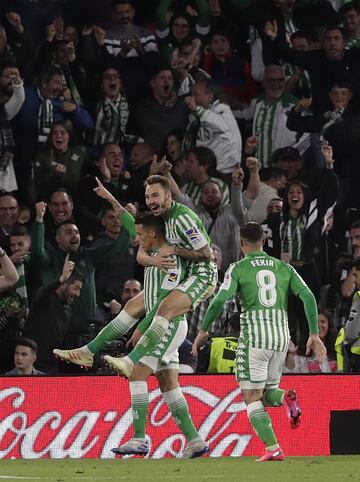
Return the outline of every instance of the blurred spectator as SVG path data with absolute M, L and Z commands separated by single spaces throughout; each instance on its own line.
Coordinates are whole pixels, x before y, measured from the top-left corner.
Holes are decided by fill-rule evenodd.
M 88 86 L 85 72 L 77 58 L 76 46 L 74 42 L 63 37 L 60 39 L 56 39 L 56 25 L 52 23 L 46 26 L 47 32 L 46 38 L 39 48 L 37 56 L 37 70 L 41 72 L 51 66 L 57 67 L 62 72 L 64 89 L 66 100 L 71 101 L 79 105 L 83 106 L 87 94 Z
M 15 348 L 14 359 L 15 368 L 4 374 L 7 376 L 19 376 L 40 375 L 44 375 L 45 373 L 35 368 L 34 365 L 37 360 L 38 348 L 37 344 L 34 340 L 27 338 L 18 338 Z
M 347 372 L 360 372 L 360 291 L 358 291 L 353 295 L 352 303 L 349 316 L 344 326 L 340 331 L 336 343 L 337 358 L 339 370 Z M 357 258 L 353 263 L 352 273 L 357 291 L 360 287 L 360 258 Z
M 183 138 L 183 132 L 178 130 L 169 133 L 166 138 L 165 155 L 167 159 L 171 162 L 172 166 L 172 174 L 174 178 L 178 185 L 182 187 L 184 183 L 185 163 L 185 157 L 182 152 L 181 149 Z
M 69 253 L 65 258 L 62 272 L 59 279 L 39 289 L 36 294 L 31 304 L 29 314 L 25 325 L 23 331 L 24 336 L 29 337 L 36 341 L 39 348 L 37 366 L 43 371 L 47 373 L 58 373 L 58 364 L 52 353 L 53 349 L 57 347 L 62 347 L 70 328 L 72 315 L 72 310 L 71 306 L 75 299 L 79 298 L 84 281 L 84 276 L 75 270 L 75 263 L 69 260 Z
M 180 96 L 185 95 L 190 93 L 192 88 L 196 81 L 209 79 L 210 75 L 206 71 L 199 67 L 202 52 L 201 51 L 201 43 L 199 39 L 195 38 L 196 39 L 187 38 L 182 41 L 179 47 L 178 57 L 176 63 L 173 64 L 174 74 L 177 81 L 180 85 L 179 86 L 178 95 Z
M 286 185 L 286 176 L 278 167 L 270 167 L 261 169 L 260 174 L 260 180 L 259 193 L 253 201 L 248 210 L 249 214 L 253 221 L 260 223 L 266 219 L 268 212 L 268 206 L 272 199 L 279 198 L 279 191 L 284 189 Z M 247 198 L 247 191 L 244 191 L 244 197 Z
M 311 98 L 311 80 L 308 71 L 302 69 L 291 64 L 286 64 L 284 68 L 286 77 L 286 91 L 291 93 L 298 98 Z M 307 33 L 303 31 L 297 31 L 292 33 L 290 38 L 291 46 L 294 50 L 301 51 L 307 51 L 311 50 L 312 42 L 311 36 Z
M 5 194 L 0 196 L 0 244 L 7 253 L 10 254 L 10 240 L 9 236 L 17 221 L 19 213 L 19 208 L 18 203 L 15 197 L 9 194 Z
M 184 139 L 183 147 L 186 153 L 190 152 L 194 147 L 202 146 L 210 148 L 215 154 L 217 161 L 217 169 L 220 173 L 229 175 L 235 168 L 240 166 L 241 160 L 242 143 L 241 136 L 238 126 L 229 106 L 221 102 L 219 87 L 210 80 L 200 80 L 195 83 L 192 89 L 192 95 L 185 98 L 186 103 L 191 112 L 187 128 Z
M 264 93 L 252 100 L 249 106 L 243 109 L 234 111 L 234 115 L 236 119 L 252 120 L 252 135 L 257 137 L 254 146 L 256 155 L 262 167 L 268 167 L 271 156 L 276 149 L 290 146 L 298 148 L 302 154 L 309 145 L 309 134 L 299 136 L 286 127 L 287 118 L 287 114 L 296 103 L 297 99 L 285 92 L 285 76 L 283 68 L 278 65 L 268 65 L 265 69 L 264 77 L 263 81 Z M 253 155 L 249 152 L 246 153 Z
M 283 209 L 283 199 L 281 198 L 272 198 L 267 207 L 267 215 L 269 215 L 275 213 L 281 213 Z
M 155 36 L 148 30 L 133 23 L 135 12 L 132 0 L 114 0 L 112 4 L 113 25 L 106 30 L 105 41 L 106 48 L 110 54 L 115 56 L 132 57 L 140 56 L 150 52 L 157 52 L 158 48 Z
M 267 235 L 266 248 L 268 253 L 291 264 L 305 280 L 318 300 L 320 293 L 320 279 L 314 260 L 315 255 L 318 249 L 323 221 L 326 212 L 335 203 L 338 190 L 338 180 L 333 168 L 332 150 L 330 146 L 323 145 L 323 154 L 326 160 L 326 167 L 322 174 L 322 185 L 316 196 L 312 200 L 308 187 L 302 183 L 295 180 L 288 184 L 284 196 L 284 205 L 283 212 L 270 215 L 264 222 L 263 227 Z M 293 339 L 300 343 L 307 339 L 307 325 L 303 310 L 297 302 L 297 298 L 290 296 L 289 301 L 289 315 L 290 333 Z M 297 339 L 297 332 L 300 332 L 300 338 Z
M 171 132 L 178 129 L 185 130 L 187 124 L 188 110 L 183 99 L 177 96 L 174 90 L 174 83 L 172 71 L 169 67 L 160 67 L 153 73 L 151 81 L 152 95 L 138 102 L 135 113 L 135 119 L 139 135 L 159 153 L 165 144 L 166 137 Z
M 19 276 L 14 265 L 4 250 L 0 246 L 0 374 L 11 369 L 16 336 L 19 336 L 22 325 L 21 323 L 23 318 L 24 312 L 19 296 L 13 288 L 19 279 Z
M 137 136 L 132 136 L 127 133 L 127 127 L 129 116 L 129 106 L 124 91 L 123 83 L 119 72 L 117 69 L 109 67 L 102 72 L 101 89 L 102 99 L 97 102 L 95 109 L 95 130 L 92 145 L 99 146 L 106 144 L 116 144 L 121 145 L 125 142 L 133 143 L 138 139 Z
M 29 304 L 28 287 L 32 290 L 34 289 L 33 284 L 33 280 L 30 273 L 31 265 L 30 251 L 31 243 L 31 237 L 26 227 L 19 225 L 15 225 L 10 234 L 10 248 L 11 254 L 10 258 L 16 268 L 19 278 L 15 286 L 15 290 L 20 297 L 22 305 L 27 311 Z
M 15 144 L 11 125 L 9 121 L 15 117 L 22 105 L 25 97 L 23 83 L 18 70 L 12 63 L 4 62 L 0 66 L 0 159 L 0 192 L 5 192 L 9 193 L 17 191 L 18 187 L 15 175 L 13 160 L 14 156 Z
M 226 326 L 226 332 L 221 336 L 212 336 L 199 351 L 198 354 L 198 360 L 197 373 L 218 373 L 225 374 L 234 373 L 235 369 L 235 359 L 240 329 L 240 319 L 239 314 L 235 314 L 230 317 Z
M 73 220 L 76 224 L 78 226 L 83 244 L 92 241 L 97 233 L 101 230 L 101 225 L 100 221 L 97 217 L 98 212 L 96 211 L 91 212 L 87 210 L 83 210 L 80 206 L 75 206 L 71 194 L 65 189 L 60 187 L 54 190 L 50 195 L 48 205 L 48 209 L 45 218 L 45 240 L 54 246 L 56 246 L 56 241 L 55 239 L 57 226 L 67 220 Z
M 346 44 L 346 49 L 356 48 L 360 48 L 360 7 L 359 2 L 355 1 L 349 1 L 340 8 L 338 13 L 341 19 L 344 28 Z
M 226 95 L 226 99 L 232 109 L 239 109 L 245 104 L 250 103 L 251 99 L 256 96 L 257 92 L 256 86 L 251 76 L 250 65 L 241 53 L 233 49 L 231 43 L 231 38 L 228 26 L 220 30 L 214 30 L 210 36 L 210 54 L 205 54 L 204 59 L 204 68 L 210 75 L 214 82 L 222 88 Z
M 127 185 L 126 196 L 129 201 L 138 203 L 140 206 L 145 207 L 145 196 L 144 183 L 146 179 L 150 174 L 151 165 L 155 152 L 151 144 L 145 142 L 141 143 L 136 143 L 132 148 L 130 156 L 130 165 L 128 171 L 129 174 L 128 179 L 123 183 Z
M 318 320 L 319 324 L 319 336 L 327 349 L 327 357 L 323 362 L 319 363 L 313 353 L 305 353 L 306 348 L 304 345 L 297 347 L 291 341 L 290 343 L 286 361 L 286 365 L 285 373 L 328 373 L 337 371 L 337 366 L 335 348 L 336 333 L 332 318 L 329 312 L 320 307 L 319 308 Z
M 229 189 L 226 182 L 216 177 L 216 169 L 217 161 L 214 152 L 206 147 L 200 146 L 198 147 L 194 147 L 189 153 L 185 162 L 184 176 L 188 182 L 183 186 L 182 190 L 192 201 L 195 205 L 199 205 L 202 189 L 206 182 L 213 181 L 218 184 L 222 192 L 222 205 L 228 204 L 230 200 L 230 196 Z
M 354 92 L 357 98 L 360 91 L 360 51 L 356 49 L 345 50 L 346 44 L 343 31 L 340 27 L 328 26 L 325 30 L 322 50 L 302 51 L 297 51 L 291 48 L 279 38 L 277 23 L 276 22 L 266 22 L 265 29 L 265 34 L 270 39 L 269 44 L 272 61 L 281 59 L 308 70 L 312 86 L 312 106 L 315 113 L 323 113 L 331 107 L 327 94 L 332 84 L 339 79 L 345 80 L 351 83 L 354 87 Z
M 91 130 L 93 127 L 93 122 L 87 111 L 73 102 L 65 100 L 62 97 L 64 90 L 61 71 L 53 66 L 39 75 L 37 85 L 30 85 L 25 88 L 25 101 L 14 120 L 13 125 L 16 148 L 15 152 L 16 158 L 16 174 L 19 185 L 24 193 L 28 192 L 28 186 L 31 173 L 31 167 L 40 146 L 45 144 L 52 125 L 57 121 L 61 121 L 68 119 L 72 121 L 75 132 L 80 133 L 80 138 L 83 131 Z
M 160 0 L 157 7 L 155 19 L 156 21 L 156 35 L 158 39 L 160 47 L 160 51 L 163 57 L 164 61 L 168 62 L 174 65 L 179 57 L 179 49 L 181 42 L 195 34 L 201 37 L 208 36 L 210 29 L 210 12 L 207 0 L 195 0 L 194 4 L 196 11 L 196 16 L 190 16 L 185 8 L 181 11 L 177 11 L 169 17 L 169 10 L 172 0 Z M 194 17 L 196 20 L 195 29 L 194 26 Z
M 57 247 L 44 246 L 44 227 L 43 220 L 47 205 L 43 202 L 38 202 L 36 206 L 36 220 L 33 227 L 31 254 L 34 262 L 38 265 L 42 280 L 45 286 L 57 279 L 64 263 L 66 257 L 68 253 L 76 264 L 80 273 L 84 276 L 84 280 L 81 294 L 74 304 L 71 322 L 68 335 L 69 339 L 69 346 L 75 346 L 81 343 L 81 339 L 88 331 L 90 321 L 95 319 L 96 296 L 95 291 L 95 270 L 98 264 L 123 252 L 128 248 L 129 238 L 128 230 L 130 214 L 124 211 L 121 215 L 121 219 L 126 227 L 112 244 L 93 248 L 85 248 L 80 246 L 80 234 L 77 226 L 73 221 L 69 220 L 63 222 L 57 226 L 56 235 Z
M 304 115 L 304 110 L 309 105 L 305 98 L 299 101 L 289 114 L 287 123 L 287 127 L 293 131 L 310 132 L 320 133 L 326 141 L 329 142 L 333 149 L 335 164 L 335 170 L 339 176 L 340 180 L 340 187 L 339 202 L 342 208 L 347 207 L 360 207 L 360 200 L 358 194 L 358 186 L 360 182 L 360 171 L 357 154 L 360 148 L 360 113 L 357 106 L 351 101 L 352 97 L 352 88 L 349 83 L 341 81 L 336 81 L 331 86 L 328 94 L 331 104 L 331 110 L 321 114 L 309 115 Z
M 95 277 L 97 305 L 101 307 L 104 303 L 108 304 L 114 298 L 120 300 L 125 281 L 134 277 L 135 259 L 133 246 L 129 245 L 128 249 L 122 253 L 114 256 L 109 260 L 98 264 L 96 270 Z M 101 221 L 103 229 L 91 244 L 92 248 L 111 244 L 119 235 L 122 229 L 123 229 L 117 213 L 108 205 L 102 216 Z
M 80 180 L 83 166 L 86 161 L 86 151 L 84 147 L 78 145 L 75 138 L 71 123 L 68 121 L 57 121 L 52 126 L 48 135 L 47 141 L 43 149 L 37 157 L 34 166 L 34 181 L 38 200 L 43 199 L 48 199 L 50 195 L 56 188 L 63 187 L 69 190 L 70 193 L 74 194 Z
M 121 310 L 123 306 L 125 306 L 127 302 L 141 292 L 142 288 L 141 282 L 136 279 L 128 279 L 124 284 L 120 300 L 112 300 L 109 304 L 110 311 L 113 316 L 118 314 Z
M 337 325 L 340 327 L 344 326 L 349 316 L 353 296 L 356 290 L 356 286 L 353 269 L 353 263 L 360 255 L 360 221 L 356 221 L 350 226 L 351 253 L 350 257 L 341 259 L 340 268 L 340 292 L 341 298 L 338 305 L 337 316 L 338 316 Z

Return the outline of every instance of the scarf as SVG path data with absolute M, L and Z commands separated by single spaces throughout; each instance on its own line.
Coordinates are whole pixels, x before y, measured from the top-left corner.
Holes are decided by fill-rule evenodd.
M 132 143 L 137 142 L 138 137 L 126 134 L 126 129 L 129 117 L 129 107 L 126 97 L 120 94 L 114 102 L 107 98 L 97 104 L 96 111 L 97 113 L 95 131 L 93 141 L 93 145 L 102 145 L 108 143 L 112 143 L 121 144 L 125 141 Z
M 12 131 L 10 123 L 6 116 L 6 112 L 3 108 L 0 117 L 0 171 L 5 171 L 9 165 L 12 161 L 14 153 L 14 149 L 15 145 Z
M 42 102 L 41 102 L 38 115 L 38 143 L 45 143 L 46 141 L 54 120 L 54 116 L 53 105 L 50 99 L 45 98 L 41 95 L 40 90 L 37 90 L 38 95 Z
M 281 252 L 288 253 L 290 257 L 290 261 L 303 261 L 302 257 L 303 241 L 306 230 L 306 218 L 304 214 L 296 218 L 289 217 L 287 222 L 282 218 L 280 226 Z

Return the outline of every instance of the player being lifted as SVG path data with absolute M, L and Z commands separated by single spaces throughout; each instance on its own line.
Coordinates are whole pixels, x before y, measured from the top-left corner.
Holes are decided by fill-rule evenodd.
M 207 331 L 211 324 L 221 312 L 224 302 L 239 293 L 242 307 L 240 318 L 240 333 L 235 364 L 236 374 L 247 408 L 248 417 L 253 428 L 266 446 L 266 451 L 258 461 L 284 460 L 284 454 L 278 443 L 272 427 L 271 420 L 264 406 L 279 407 L 285 401 L 289 414 L 291 426 L 295 428 L 299 425 L 301 413 L 298 404 L 295 390 L 286 391 L 278 389 L 290 338 L 287 313 L 288 295 L 290 291 L 302 300 L 309 326 L 310 333 L 307 345 L 307 354 L 312 350 L 320 362 L 326 358 L 326 350 L 318 335 L 317 305 L 314 296 L 302 279 L 290 265 L 263 252 L 264 233 L 260 225 L 252 222 L 245 225 L 241 231 L 241 249 L 245 257 L 241 261 L 231 264 L 225 275 L 223 284 L 207 310 L 201 329 L 194 342 L 193 351 L 194 353 L 207 336 Z
M 130 388 L 133 411 L 134 438 L 113 451 L 121 455 L 134 454 L 146 455 L 149 449 L 145 436 L 146 420 L 149 400 L 146 380 L 151 373 L 156 374 L 164 399 L 175 419 L 179 427 L 189 442 L 182 454 L 181 458 L 192 458 L 200 456 L 207 452 L 208 448 L 193 425 L 186 401 L 181 391 L 178 381 L 178 348 L 186 337 L 187 325 L 184 315 L 171 321 L 161 341 L 154 351 L 140 360 L 135 366 L 130 379 Z M 161 300 L 184 280 L 187 272 L 186 262 L 179 257 L 173 255 L 162 262 L 171 268 L 167 271 L 153 266 L 145 267 L 144 291 L 127 302 L 123 310 L 87 345 L 76 349 L 68 350 L 55 349 L 53 354 L 64 360 L 88 368 L 92 366 L 94 355 L 105 347 L 107 342 L 120 337 L 136 324 L 138 320 L 146 310 L 147 315 L 137 328 L 132 338 L 133 343 L 137 341 L 149 326 Z M 152 257 L 162 248 L 168 246 L 165 239 L 165 224 L 163 219 L 148 213 L 138 217 L 136 221 L 136 233 L 142 249 L 151 252 Z M 122 211 L 122 207 L 110 193 L 98 181 L 97 194 L 110 202 L 115 211 Z
M 169 245 L 160 249 L 159 255 L 155 257 L 150 255 L 140 247 L 137 258 L 138 263 L 147 266 L 155 266 L 161 269 L 167 268 L 169 256 L 176 255 L 187 260 L 187 278 L 182 282 L 161 301 L 151 324 L 130 354 L 124 358 L 105 357 L 106 362 L 116 371 L 120 374 L 129 377 L 135 364 L 145 355 L 152 351 L 162 339 L 169 325 L 169 321 L 188 312 L 210 296 L 215 289 L 217 280 L 217 271 L 210 245 L 210 239 L 200 218 L 189 208 L 180 203 L 173 201 L 168 179 L 160 175 L 152 175 L 146 180 L 145 191 L 146 204 L 154 216 L 163 217 L 165 222 L 166 240 Z

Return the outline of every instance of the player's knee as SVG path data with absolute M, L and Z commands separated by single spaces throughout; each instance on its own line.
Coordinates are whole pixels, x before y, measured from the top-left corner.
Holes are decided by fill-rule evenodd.
M 167 392 L 176 388 L 179 386 L 177 378 L 171 371 L 167 370 L 163 370 L 161 371 L 156 373 L 156 377 L 159 384 L 159 387 L 162 393 Z
M 155 316 L 152 323 L 152 326 L 157 326 L 161 328 L 161 329 L 165 331 L 168 329 L 169 323 L 169 319 L 164 317 L 163 316 L 158 314 L 158 315 Z
M 243 398 L 246 405 L 248 405 L 251 403 L 261 400 L 263 394 L 263 390 L 261 389 L 245 389 L 247 390 L 242 390 L 243 394 Z

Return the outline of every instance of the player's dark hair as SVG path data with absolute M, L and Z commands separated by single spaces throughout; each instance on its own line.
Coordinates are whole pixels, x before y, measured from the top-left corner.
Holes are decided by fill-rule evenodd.
M 245 226 L 240 229 L 240 236 L 241 240 L 246 242 L 250 244 L 256 244 L 260 242 L 264 239 L 264 232 L 260 224 L 259 224 L 255 222 L 248 222 Z
M 30 338 L 20 337 L 16 339 L 15 348 L 18 346 L 22 346 L 29 347 L 36 355 L 38 351 L 38 346 L 36 342 Z
M 157 216 L 153 215 L 150 211 L 146 211 L 141 213 L 140 213 L 136 216 L 135 220 L 135 224 L 141 224 L 143 227 L 148 228 L 154 229 L 158 234 L 165 238 L 165 224 L 164 220 L 161 216 Z
M 170 185 L 168 180 L 166 177 L 159 175 L 152 175 L 148 177 L 145 182 L 145 187 L 156 184 L 160 184 L 165 191 L 171 191 L 170 189 Z

